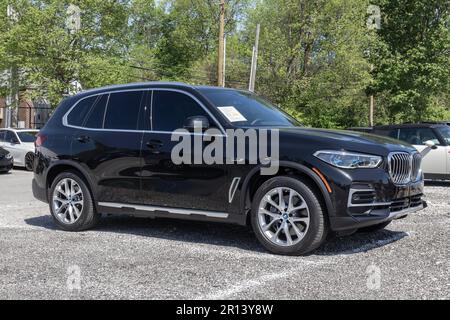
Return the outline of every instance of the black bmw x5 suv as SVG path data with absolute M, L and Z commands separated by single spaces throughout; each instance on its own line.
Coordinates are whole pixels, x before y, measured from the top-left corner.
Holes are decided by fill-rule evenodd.
M 34 166 L 33 192 L 36 198 L 48 203 L 55 223 L 66 231 L 79 231 L 94 227 L 102 213 L 131 215 L 143 217 L 165 217 L 251 225 L 259 241 L 273 253 L 291 255 L 305 254 L 319 247 L 329 232 L 350 233 L 358 229 L 375 230 L 385 227 L 392 221 L 424 208 L 427 204 L 423 200 L 423 176 L 420 169 L 421 155 L 411 146 L 392 139 L 361 133 L 305 128 L 265 100 L 246 91 L 209 87 L 196 87 L 178 83 L 142 83 L 103 88 L 84 92 L 68 98 L 61 103 L 50 120 L 37 136 Z M 202 132 L 214 127 L 219 135 L 226 138 L 229 131 L 238 129 L 275 130 L 279 132 L 279 167 L 275 175 L 263 175 L 261 169 L 265 164 L 253 164 L 247 159 L 232 159 L 221 164 L 175 164 L 171 154 L 177 142 L 172 139 L 173 130 L 185 128 L 194 136 L 200 135 L 192 131 L 193 119 L 200 120 Z

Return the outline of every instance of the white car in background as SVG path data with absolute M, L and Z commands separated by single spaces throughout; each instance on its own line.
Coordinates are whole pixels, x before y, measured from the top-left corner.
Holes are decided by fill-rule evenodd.
M 412 145 L 421 152 L 426 148 L 431 141 L 434 146 L 425 156 L 422 163 L 422 169 L 426 180 L 450 180 L 450 125 L 445 124 L 448 122 L 425 122 L 423 123 L 415 124 L 393 125 L 374 127 L 372 133 L 380 135 L 387 136 L 406 142 Z
M 25 129 L 17 129 L 8 128 L 4 129 L 0 129 L 0 147 L 1 147 L 10 152 L 14 159 L 14 166 L 24 167 L 26 170 L 31 171 L 33 170 L 33 163 L 35 151 L 35 147 L 34 143 L 36 139 L 36 136 L 39 130 Z

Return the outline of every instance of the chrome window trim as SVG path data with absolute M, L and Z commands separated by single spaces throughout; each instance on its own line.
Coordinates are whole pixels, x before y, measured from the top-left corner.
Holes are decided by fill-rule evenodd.
M 153 104 L 154 92 L 152 89 L 151 93 L 150 104 L 150 125 L 152 132 L 153 130 Z M 147 104 L 145 108 L 146 110 L 147 108 Z M 148 95 L 147 98 L 148 100 Z M 147 100 L 146 103 L 148 102 Z
M 201 106 L 200 107 L 210 116 L 221 131 L 224 137 L 226 136 L 225 130 L 221 124 L 208 108 L 193 95 L 190 93 L 179 89 L 165 88 L 159 88 L 155 87 L 155 88 L 128 89 L 122 90 L 114 90 L 97 93 L 89 95 L 78 100 L 63 116 L 62 121 L 63 126 L 71 128 L 89 131 L 110 132 L 117 132 L 140 133 L 152 133 L 169 134 L 173 134 L 173 132 L 159 131 L 154 131 L 152 120 L 151 123 L 151 130 L 134 130 L 112 129 L 108 129 L 102 128 L 102 129 L 89 128 L 71 125 L 69 124 L 67 119 L 72 110 L 82 101 L 89 98 L 107 94 L 110 95 L 114 93 L 132 92 L 141 91 L 145 92 L 152 91 L 152 104 L 153 102 L 153 91 L 165 91 L 176 92 L 184 94 L 188 96 Z M 108 105 L 106 105 L 104 117 L 106 116 Z M 150 117 L 152 116 L 152 112 L 153 104 L 150 111 L 151 112 Z M 191 133 L 195 135 L 200 135 L 198 134 Z M 104 128 L 104 120 L 103 122 L 103 126 Z M 109 96 L 108 101 L 109 103 Z
M 214 218 L 226 219 L 229 217 L 229 213 L 207 211 L 190 209 L 173 208 L 169 207 L 164 207 L 141 205 L 125 204 L 119 203 L 103 202 L 99 202 L 98 205 L 104 207 L 114 208 L 119 209 L 125 209 L 130 208 L 138 211 L 159 212 L 168 212 L 172 214 L 187 215 L 199 215 Z
M 105 108 L 104 112 L 102 125 L 102 129 L 105 129 L 105 125 L 106 117 L 109 106 L 109 104 L 111 95 L 109 92 L 107 99 Z

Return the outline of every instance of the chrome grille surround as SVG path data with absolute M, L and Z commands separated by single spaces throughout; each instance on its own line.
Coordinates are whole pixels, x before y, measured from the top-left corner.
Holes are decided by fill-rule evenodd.
M 410 153 L 402 152 L 395 152 L 390 154 L 388 158 L 389 172 L 391 178 L 395 185 L 405 185 L 420 180 L 421 176 L 421 165 L 422 157 L 419 152 Z
M 422 155 L 418 152 L 412 154 L 412 176 L 411 178 L 412 182 L 416 182 L 420 180 L 422 177 L 422 171 L 421 167 L 422 161 Z

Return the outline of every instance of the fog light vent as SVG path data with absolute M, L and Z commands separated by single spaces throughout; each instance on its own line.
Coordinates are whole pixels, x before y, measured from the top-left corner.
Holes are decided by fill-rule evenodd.
M 375 202 L 376 196 L 375 192 L 373 191 L 361 191 L 353 193 L 352 198 L 351 197 L 352 204 L 370 204 Z

